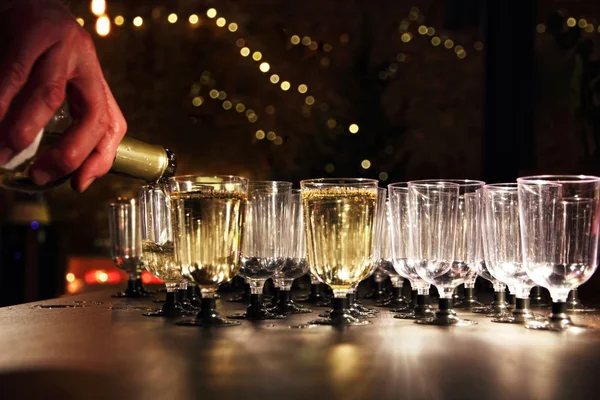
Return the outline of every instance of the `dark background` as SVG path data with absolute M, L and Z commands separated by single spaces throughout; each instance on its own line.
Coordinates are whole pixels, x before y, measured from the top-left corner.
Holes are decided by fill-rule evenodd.
M 111 32 L 103 38 L 97 34 L 89 0 L 69 1 L 73 14 L 94 37 L 105 75 L 127 120 L 130 136 L 166 146 L 178 154 L 180 174 L 234 174 L 256 179 L 298 180 L 313 177 L 359 176 L 380 179 L 381 184 L 419 178 L 475 178 L 491 182 L 512 181 L 519 175 L 538 173 L 600 173 L 598 142 L 600 135 L 599 77 L 600 14 L 595 0 L 548 1 L 420 0 L 311 0 L 299 1 L 277 0 L 229 1 L 193 0 L 108 0 L 106 13 L 111 20 Z M 66 185 L 44 196 L 50 215 L 48 226 L 52 247 L 44 239 L 42 255 L 28 261 L 30 270 L 53 270 L 56 289 L 39 297 L 61 293 L 70 258 L 108 256 L 106 204 L 119 195 L 133 195 L 138 183 L 108 175 L 95 183 L 85 194 L 76 194 Z M 16 260 L 14 248 L 2 252 L 0 284 L 7 288 L 8 276 L 22 276 L 23 259 Z M 20 203 L 33 201 L 4 191 L 0 196 L 5 235 L 11 236 L 11 211 Z M 25 255 L 34 252 L 26 240 L 16 240 Z M 264 74 L 258 67 L 268 61 L 271 70 Z M 244 45 L 252 51 L 247 58 L 239 53 Z M 215 19 L 206 16 L 210 7 L 218 10 Z M 136 15 L 144 18 L 141 27 L 132 24 Z M 259 63 L 251 58 L 256 50 L 263 54 Z M 277 85 L 270 82 L 272 73 L 281 77 Z M 29 222 L 18 222 L 27 236 Z M 282 81 L 290 81 L 290 90 L 281 90 Z M 199 16 L 198 24 L 188 22 L 191 14 Z M 122 26 L 115 25 L 117 15 L 125 18 Z M 167 19 L 172 12 L 178 16 L 174 24 Z M 227 19 L 223 28 L 216 25 L 221 17 Z M 307 93 L 299 93 L 300 84 L 307 85 Z M 351 133 L 352 123 L 358 125 L 358 133 Z M 600 286 L 599 278 L 587 286 Z M 293 45 L 294 35 L 302 42 Z

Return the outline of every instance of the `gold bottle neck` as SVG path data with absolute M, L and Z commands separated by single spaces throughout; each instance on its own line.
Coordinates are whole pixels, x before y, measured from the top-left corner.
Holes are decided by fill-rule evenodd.
M 167 178 L 175 174 L 176 166 L 176 158 L 172 152 L 158 145 L 154 145 L 143 142 L 133 138 L 125 137 L 119 145 L 111 171 L 117 174 L 149 182 L 156 182 L 163 178 Z

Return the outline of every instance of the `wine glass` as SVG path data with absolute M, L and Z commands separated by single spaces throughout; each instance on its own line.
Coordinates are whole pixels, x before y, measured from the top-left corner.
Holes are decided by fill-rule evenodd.
M 142 255 L 141 227 L 139 215 L 139 205 L 137 199 L 118 198 L 116 202 L 109 204 L 108 210 L 109 220 L 109 228 L 111 243 L 111 252 L 112 260 L 118 268 L 124 270 L 128 275 L 128 282 L 127 289 L 112 296 L 119 298 L 138 298 L 144 296 L 139 290 L 137 283 L 138 269 L 143 266 Z
M 525 326 L 531 329 L 543 329 L 561 331 L 575 326 L 567 313 L 567 300 L 569 292 L 587 281 L 593 274 L 597 267 L 599 226 L 600 178 L 591 176 L 548 175 L 519 178 L 517 181 L 520 215 L 521 236 L 525 269 L 532 280 L 537 284 L 549 290 L 553 301 L 551 314 L 545 323 L 531 322 Z
M 163 184 L 150 184 L 140 188 L 138 197 L 140 213 L 142 246 L 142 259 L 147 270 L 153 275 L 163 280 L 167 290 L 165 302 L 160 310 L 148 312 L 144 316 L 162 316 L 169 317 L 182 315 L 183 310 L 178 300 L 177 285 L 183 279 L 179 265 L 175 262 L 171 216 L 170 198 Z
M 409 258 L 410 240 L 409 204 L 408 189 L 408 184 L 403 182 L 388 184 L 390 215 L 390 236 L 394 270 L 401 276 L 410 281 L 412 292 L 412 300 L 411 305 L 413 309 L 409 312 L 396 315 L 393 318 L 406 319 L 417 319 L 435 316 L 433 310 L 430 304 L 429 292 L 430 284 L 426 282 L 418 275 L 412 262 Z
M 393 308 L 392 312 L 399 312 L 408 310 L 410 307 L 410 303 L 403 295 L 403 278 L 398 273 L 394 267 L 393 260 L 393 256 L 391 246 L 390 217 L 390 209 L 389 200 L 386 200 L 384 207 L 378 211 L 379 225 L 376 232 L 377 236 L 375 251 L 376 267 L 385 274 L 390 277 L 393 289 L 392 296 L 388 299 L 377 304 L 384 307 Z
M 325 293 L 324 290 L 324 284 L 320 282 L 313 274 L 309 273 L 311 284 L 310 293 L 307 295 L 299 297 L 298 300 L 300 302 L 305 302 L 313 304 L 318 307 L 326 307 L 331 305 L 331 301 Z
M 377 181 L 372 179 L 352 178 L 344 179 L 322 178 L 301 181 L 301 186 L 304 214 L 304 221 L 310 271 L 321 281 L 329 285 L 334 292 L 333 310 L 329 318 L 312 321 L 313 324 L 334 325 L 367 325 L 371 322 L 352 317 L 348 311 L 348 300 L 347 295 L 352 286 L 357 284 L 372 272 L 374 243 L 374 234 L 377 204 Z
M 466 211 L 464 194 L 474 193 L 482 187 L 485 182 L 469 180 L 423 180 L 409 182 L 409 212 L 411 235 L 410 257 L 418 274 L 427 282 L 436 286 L 440 296 L 439 308 L 434 317 L 415 321 L 420 324 L 437 325 L 457 325 L 464 326 L 476 324 L 472 321 L 459 319 L 453 309 L 453 296 L 455 288 L 464 282 L 471 273 L 472 268 L 467 261 L 468 229 L 470 216 Z
M 516 306 L 512 314 L 507 314 L 494 318 L 491 322 L 513 323 L 522 324 L 536 318 L 529 309 L 530 305 L 529 295 L 531 288 L 535 285 L 525 270 L 523 263 L 520 230 L 518 189 L 516 183 L 507 183 L 505 184 L 491 184 L 484 186 L 482 194 L 482 217 L 484 233 L 484 252 L 487 267 L 493 276 L 510 287 L 516 296 Z M 480 198 L 473 198 L 472 202 L 478 202 Z
M 238 271 L 245 209 L 247 200 L 248 182 L 246 178 L 231 176 L 196 176 L 190 175 L 169 178 L 168 187 L 171 203 L 175 259 L 184 277 L 198 285 L 202 295 L 200 311 L 195 319 L 178 322 L 178 325 L 208 327 L 226 327 L 240 324 L 222 319 L 216 310 L 215 291 L 221 283 L 231 280 Z
M 290 227 L 290 210 L 292 183 L 277 181 L 254 181 L 249 183 L 248 192 L 248 200 L 244 228 L 241 267 L 238 274 L 247 279 L 251 286 L 251 295 L 250 304 L 244 313 L 232 315 L 228 318 L 238 319 L 259 320 L 284 318 L 284 316 L 273 314 L 264 307 L 262 296 L 265 281 L 273 276 L 282 269 L 287 258 Z
M 274 282 L 279 289 L 279 298 L 277 303 L 274 308 L 269 311 L 275 314 L 282 315 L 308 313 L 313 312 L 309 309 L 297 306 L 292 299 L 291 287 L 294 280 L 303 276 L 308 272 L 308 264 L 306 260 L 306 246 L 303 221 L 302 202 L 300 190 L 292 189 L 291 200 L 289 210 L 289 219 L 290 229 L 288 237 L 287 250 L 287 257 L 283 265 L 282 269 L 273 276 Z

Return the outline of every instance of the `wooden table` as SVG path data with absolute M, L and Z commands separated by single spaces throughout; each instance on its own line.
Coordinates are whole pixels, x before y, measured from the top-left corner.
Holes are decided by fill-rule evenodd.
M 599 399 L 600 395 L 596 385 L 600 369 L 600 317 L 594 315 L 573 318 L 596 328 L 584 331 L 563 333 L 530 331 L 516 325 L 490 323 L 483 315 L 458 313 L 479 322 L 478 326 L 442 328 L 393 319 L 391 313 L 383 310 L 372 326 L 354 327 L 340 331 L 329 327 L 298 329 L 289 328 L 317 317 L 316 313 L 292 317 L 287 320 L 252 323 L 245 321 L 239 327 L 215 329 L 176 326 L 164 319 L 143 317 L 138 307 L 157 307 L 149 300 L 111 300 L 109 290 L 37 303 L 38 304 L 68 304 L 85 301 L 86 307 L 47 309 L 28 304 L 0 309 L 0 399 L 196 399 L 398 399 Z M 222 315 L 241 310 L 243 305 L 220 301 L 218 305 Z M 111 304 L 126 309 L 110 309 Z

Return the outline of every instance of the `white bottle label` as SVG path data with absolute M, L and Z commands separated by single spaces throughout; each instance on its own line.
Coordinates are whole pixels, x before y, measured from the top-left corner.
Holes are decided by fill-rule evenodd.
M 43 128 L 38 134 L 32 143 L 25 149 L 19 153 L 14 156 L 13 158 L 3 165 L 0 166 L 0 168 L 7 170 L 13 171 L 26 162 L 31 159 L 36 155 L 44 132 Z

